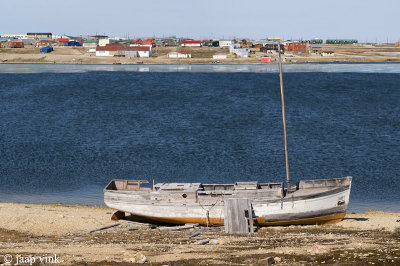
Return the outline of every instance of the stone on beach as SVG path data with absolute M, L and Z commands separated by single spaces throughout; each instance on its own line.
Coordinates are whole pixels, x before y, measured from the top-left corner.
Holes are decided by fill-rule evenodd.
M 140 252 L 134 254 L 131 252 L 125 252 L 123 261 L 126 262 L 133 263 L 137 263 L 142 264 L 146 262 L 147 260 L 146 256 L 142 253 Z
M 325 254 L 330 253 L 330 249 L 324 246 L 317 243 L 315 243 L 311 249 L 310 253 L 313 254 Z
M 264 259 L 260 261 L 260 264 L 263 265 L 270 265 L 275 264 L 276 261 L 275 261 L 274 257 L 269 257 L 266 259 Z

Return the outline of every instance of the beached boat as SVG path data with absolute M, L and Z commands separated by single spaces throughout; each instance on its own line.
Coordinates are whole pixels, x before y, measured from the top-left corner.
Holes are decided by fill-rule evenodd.
M 292 187 L 290 183 L 284 101 L 281 59 L 279 61 L 283 126 L 285 147 L 286 175 L 286 189 L 282 183 L 237 182 L 233 184 L 170 183 L 161 183 L 148 187 L 148 181 L 134 180 L 112 180 L 104 190 L 104 202 L 109 207 L 123 212 L 130 213 L 134 217 L 153 222 L 161 222 L 175 224 L 196 223 L 204 225 L 223 225 L 225 217 L 225 206 L 229 206 L 228 202 L 234 199 L 246 200 L 248 207 L 246 217 L 253 221 L 254 225 L 262 226 L 271 225 L 312 224 L 335 223 L 341 221 L 345 216 L 349 201 L 352 178 L 348 176 L 339 178 L 308 180 L 301 181 Z
M 146 181 L 112 180 L 104 190 L 104 199 L 107 206 L 114 209 L 129 213 L 144 220 L 175 224 L 196 223 L 204 225 L 224 225 L 224 203 L 227 199 L 238 198 L 250 199 L 255 225 L 271 225 L 312 224 L 335 223 L 341 221 L 345 215 L 349 200 L 352 177 L 342 177 L 342 178 L 324 179 L 300 181 L 297 185 L 292 187 L 290 192 L 279 183 L 238 182 L 234 184 L 171 183 L 161 183 L 148 188 L 143 185 Z

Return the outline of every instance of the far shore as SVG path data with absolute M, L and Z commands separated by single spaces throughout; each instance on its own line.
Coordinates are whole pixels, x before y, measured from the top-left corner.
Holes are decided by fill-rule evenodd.
M 244 265 L 259 265 L 273 259 L 276 265 L 311 264 L 339 264 L 343 263 L 358 264 L 400 264 L 400 213 L 375 211 L 347 214 L 342 222 L 332 225 L 269 227 L 260 227 L 256 233 L 248 235 L 229 235 L 224 233 L 223 227 L 195 227 L 184 230 L 163 230 L 163 226 L 135 222 L 128 219 L 115 221 L 110 219 L 115 210 L 103 207 L 72 205 L 46 204 L 0 203 L 0 262 L 5 262 L 3 256 L 9 254 L 6 258 L 56 256 L 62 265 L 120 265 L 143 261 L 151 265 Z
M 59 64 L 104 64 L 108 65 L 117 64 L 215 64 L 272 64 L 276 63 L 277 55 L 262 53 L 258 49 L 252 48 L 252 52 L 248 58 L 237 58 L 233 55 L 229 54 L 229 50 L 216 47 L 157 47 L 153 48 L 153 56 L 148 58 L 134 58 L 130 59 L 123 57 L 101 57 L 89 52 L 89 48 L 79 47 L 54 47 L 54 51 L 50 53 L 40 53 L 40 48 L 31 46 L 23 48 L 0 48 L 0 63 L 6 64 L 11 63 L 36 63 Z M 325 51 L 330 51 L 335 52 L 330 56 L 322 56 L 319 54 L 300 54 L 286 53 L 283 57 L 284 63 L 317 63 L 358 62 L 356 63 L 367 62 L 371 63 L 378 62 L 400 62 L 400 48 L 393 45 L 384 45 L 376 46 L 359 44 L 357 45 L 324 45 L 322 46 Z M 169 52 L 175 52 L 180 51 L 192 54 L 192 58 L 180 59 L 172 59 L 167 56 Z M 213 55 L 218 53 L 223 53 L 227 55 L 227 59 L 213 59 Z M 261 57 L 271 57 L 271 63 L 265 63 L 261 62 Z

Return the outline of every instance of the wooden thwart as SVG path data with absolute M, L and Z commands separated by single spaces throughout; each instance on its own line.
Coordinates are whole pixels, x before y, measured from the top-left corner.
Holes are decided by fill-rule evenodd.
M 251 202 L 249 199 L 234 198 L 236 199 L 224 199 L 224 219 L 225 231 L 226 233 L 241 234 L 246 234 L 254 232 L 253 227 L 253 214 Z

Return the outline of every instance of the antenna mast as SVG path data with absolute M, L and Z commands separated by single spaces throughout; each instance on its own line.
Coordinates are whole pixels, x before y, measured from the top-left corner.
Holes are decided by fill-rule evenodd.
M 283 126 L 284 138 L 285 152 L 286 172 L 287 191 L 289 194 L 290 188 L 290 178 L 289 169 L 288 148 L 287 138 L 286 127 L 285 109 L 284 98 L 283 82 L 282 69 L 281 48 L 281 44 L 279 41 L 278 46 L 278 51 L 279 57 L 278 64 L 279 68 L 280 86 L 281 98 L 282 116 Z

